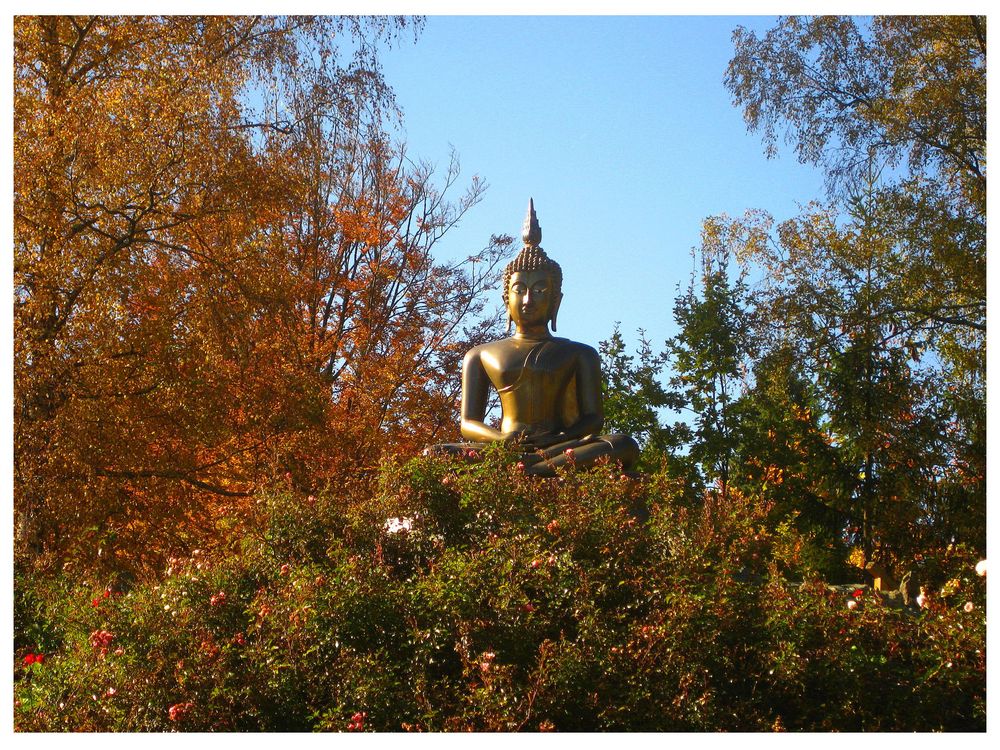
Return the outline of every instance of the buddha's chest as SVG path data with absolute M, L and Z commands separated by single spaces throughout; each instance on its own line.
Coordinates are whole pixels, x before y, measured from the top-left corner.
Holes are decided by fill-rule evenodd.
M 506 346 L 498 347 L 483 357 L 483 364 L 490 381 L 501 394 L 514 390 L 537 391 L 539 395 L 555 396 L 570 380 L 574 371 L 575 359 L 571 351 L 560 345 L 559 340 L 551 340 L 543 342 L 505 342 Z

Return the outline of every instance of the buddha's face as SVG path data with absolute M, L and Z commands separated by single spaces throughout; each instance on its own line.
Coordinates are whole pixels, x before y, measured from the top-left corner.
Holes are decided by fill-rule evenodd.
M 545 326 L 551 317 L 553 305 L 556 301 L 556 292 L 551 274 L 543 269 L 534 271 L 521 271 L 513 273 L 509 281 L 507 306 L 510 317 L 519 328 Z

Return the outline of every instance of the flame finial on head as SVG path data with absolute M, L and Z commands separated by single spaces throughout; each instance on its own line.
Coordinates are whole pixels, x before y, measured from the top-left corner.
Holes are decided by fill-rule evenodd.
M 542 235 L 533 204 L 533 199 L 529 197 L 529 202 L 527 214 L 522 229 L 522 238 L 525 246 L 532 247 L 538 247 L 541 241 Z

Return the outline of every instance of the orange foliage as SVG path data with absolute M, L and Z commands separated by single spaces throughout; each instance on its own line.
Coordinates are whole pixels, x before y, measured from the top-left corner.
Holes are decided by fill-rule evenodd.
M 196 542 L 228 503 L 242 503 L 275 472 L 291 472 L 297 483 L 310 486 L 377 463 L 389 451 L 407 451 L 445 436 L 453 423 L 460 352 L 487 334 L 480 293 L 493 282 L 506 238 L 493 238 L 472 264 L 441 265 L 430 256 L 433 245 L 479 198 L 485 186 L 477 180 L 455 204 L 442 198 L 459 173 L 453 160 L 441 188 L 434 187 L 430 168 L 412 166 L 386 133 L 394 123 L 391 93 L 379 77 L 374 44 L 407 25 L 400 20 L 327 18 L 19 17 L 15 21 L 14 165 L 15 169 L 15 501 L 18 549 L 61 559 L 71 555 L 139 558 Z M 357 51 L 351 64 L 337 58 L 338 44 Z

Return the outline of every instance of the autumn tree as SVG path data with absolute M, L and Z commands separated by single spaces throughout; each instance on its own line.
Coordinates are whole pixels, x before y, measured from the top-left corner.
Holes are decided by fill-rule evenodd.
M 15 499 L 18 550 L 59 559 L 127 556 L 137 564 L 205 536 L 222 505 L 242 502 L 278 471 L 304 487 L 375 464 L 387 450 L 407 450 L 438 435 L 453 413 L 457 382 L 440 366 L 486 331 L 479 292 L 491 284 L 506 239 L 495 238 L 466 261 L 449 265 L 433 261 L 432 246 L 479 199 L 485 184 L 476 180 L 457 204 L 444 197 L 459 175 L 454 160 L 438 187 L 431 167 L 410 162 L 395 132 L 398 113 L 378 67 L 378 46 L 414 26 L 409 20 L 384 18 L 18 17 L 15 21 L 14 143 Z

